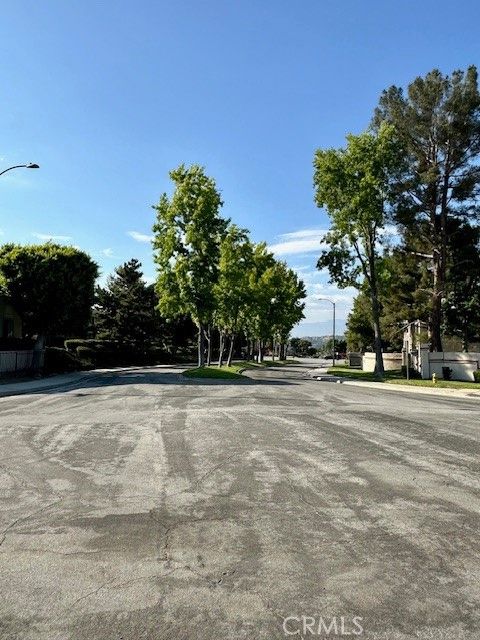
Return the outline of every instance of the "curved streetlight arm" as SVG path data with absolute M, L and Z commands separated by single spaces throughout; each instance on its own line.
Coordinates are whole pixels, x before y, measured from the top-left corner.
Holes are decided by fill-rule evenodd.
M 27 164 L 22 164 L 13 166 L 6 169 L 0 172 L 0 176 L 9 171 L 18 168 L 26 168 L 35 169 L 39 168 L 39 165 L 34 163 L 29 163 Z

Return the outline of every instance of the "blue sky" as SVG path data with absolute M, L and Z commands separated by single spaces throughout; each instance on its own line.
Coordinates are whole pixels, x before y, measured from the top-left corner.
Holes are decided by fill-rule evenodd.
M 391 84 L 403 85 L 436 66 L 445 72 L 479 63 L 480 4 L 474 2 L 349 0 L 288 2 L 284 0 L 242 1 L 107 1 L 23 0 L 2 5 L 0 70 L 2 78 L 0 168 L 23 162 L 39 162 L 40 171 L 16 170 L 0 177 L 0 241 L 33 242 L 51 237 L 86 249 L 99 262 L 104 276 L 125 259 L 136 257 L 143 261 L 146 278 L 153 279 L 154 272 L 148 240 L 153 220 L 152 206 L 163 191 L 171 191 L 167 171 L 181 163 L 201 163 L 216 180 L 225 201 L 224 214 L 251 230 L 254 240 L 265 240 L 303 276 L 308 288 L 306 319 L 295 329 L 294 335 L 316 335 L 330 332 L 331 306 L 315 299 L 321 295 L 337 299 L 340 329 L 349 310 L 353 292 L 336 290 L 315 269 L 320 233 L 329 226 L 327 217 L 313 205 L 312 160 L 315 148 L 343 145 L 345 133 L 365 130 L 381 91 Z

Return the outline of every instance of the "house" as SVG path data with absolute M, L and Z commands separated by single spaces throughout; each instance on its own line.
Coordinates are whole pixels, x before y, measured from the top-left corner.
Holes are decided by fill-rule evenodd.
M 20 316 L 13 307 L 7 296 L 3 295 L 0 295 L 0 339 L 15 338 L 22 338 L 23 332 L 22 320 Z

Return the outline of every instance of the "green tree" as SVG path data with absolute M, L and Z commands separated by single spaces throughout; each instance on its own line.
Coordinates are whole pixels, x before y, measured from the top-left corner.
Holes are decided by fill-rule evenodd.
M 97 336 L 101 339 L 109 339 L 141 350 L 161 339 L 162 322 L 157 307 L 157 298 L 152 284 L 148 285 L 144 282 L 140 261 L 133 259 L 116 268 L 114 274 L 108 278 L 105 288 L 98 287 L 96 293 L 96 303 L 94 309 L 94 324 Z
M 164 193 L 155 207 L 157 216 L 154 226 L 154 259 L 157 265 L 158 273 L 155 287 L 159 298 L 159 307 L 161 314 L 168 318 L 189 315 L 198 327 L 198 363 L 201 367 L 204 363 L 205 334 L 212 322 L 215 305 L 213 290 L 218 278 L 220 243 L 228 223 L 219 214 L 222 201 L 213 179 L 206 176 L 203 168 L 197 165 L 187 168 L 183 164 L 169 174 L 176 188 L 171 199 Z
M 376 134 L 366 133 L 357 136 L 347 135 L 347 147 L 343 149 L 318 150 L 315 155 L 314 168 L 315 199 L 317 206 L 326 208 L 332 225 L 323 242 L 327 246 L 321 253 L 317 266 L 320 270 L 327 267 L 332 282 L 343 288 L 349 286 L 360 287 L 364 278 L 371 301 L 376 359 L 375 371 L 381 377 L 384 373 L 380 316 L 378 266 L 381 255 L 382 231 L 386 221 L 389 187 L 389 176 L 396 162 L 396 153 L 392 127 L 383 125 Z
M 374 339 L 374 335 L 372 322 L 371 303 L 370 297 L 364 291 L 360 290 L 354 300 L 352 308 L 348 316 L 346 326 L 346 331 L 347 347 L 349 351 L 362 352 L 373 349 Z
M 91 311 L 94 300 L 94 289 L 95 281 L 98 276 L 98 267 L 88 254 L 75 248 L 49 243 L 38 245 L 25 245 L 7 244 L 0 247 L 0 270 L 6 291 L 15 307 L 22 316 L 25 335 L 59 336 L 68 337 L 85 335 L 91 322 Z
M 235 225 L 230 225 L 220 245 L 219 268 L 219 276 L 214 288 L 214 294 L 216 305 L 214 318 L 220 334 L 219 361 L 219 366 L 222 365 L 224 352 L 225 338 L 229 338 L 230 342 L 227 360 L 227 366 L 231 364 L 235 339 L 242 328 L 249 311 L 252 293 L 249 283 L 249 275 L 252 265 L 254 248 L 248 237 L 248 231 L 240 229 Z
M 312 342 L 304 338 L 290 338 L 290 346 L 293 352 L 293 356 L 308 356 L 309 351 L 312 347 Z
M 419 262 L 415 249 L 416 245 L 403 243 L 389 249 L 378 262 L 379 296 L 380 306 L 382 311 L 380 321 L 383 344 L 387 349 L 400 350 L 403 345 L 403 333 L 402 328 L 405 324 L 428 316 L 428 288 L 430 275 L 425 260 Z M 371 348 L 374 343 L 374 335 L 372 327 L 372 307 L 367 287 L 362 287 L 356 297 L 347 321 L 347 339 L 349 350 L 356 351 L 364 351 Z
M 422 240 L 424 257 L 429 257 L 432 267 L 431 301 L 430 305 L 431 347 L 433 351 L 441 351 L 442 301 L 447 294 L 448 248 L 448 221 L 452 218 L 476 218 L 479 212 L 478 201 L 480 182 L 480 170 L 477 162 L 480 151 L 480 100 L 476 67 L 470 66 L 466 72 L 456 71 L 449 77 L 434 69 L 424 77 L 418 77 L 410 84 L 406 96 L 401 88 L 394 86 L 383 92 L 372 123 L 378 128 L 386 122 L 393 125 L 402 150 L 403 163 L 399 165 L 394 186 L 396 196 L 394 210 L 395 220 Z
M 347 343 L 345 339 L 339 336 L 336 336 L 334 344 L 333 336 L 326 339 L 321 348 L 322 355 L 327 356 L 332 355 L 335 345 L 335 353 L 345 353 L 347 350 Z M 371 321 L 370 323 L 370 330 L 371 328 Z
M 273 345 L 273 353 L 275 353 L 275 341 L 279 346 L 279 356 L 282 360 L 286 358 L 286 348 L 288 341 L 290 332 L 293 328 L 304 316 L 303 311 L 305 306 L 303 301 L 306 296 L 305 288 L 303 282 L 299 279 L 297 274 L 284 263 L 280 261 L 276 261 L 273 268 L 272 277 L 272 283 L 274 291 L 274 299 L 271 310 L 271 333 Z
M 444 327 L 447 334 L 459 336 L 462 341 L 462 347 L 464 351 L 468 351 L 470 342 L 480 340 L 480 228 L 469 223 L 452 220 L 448 226 L 449 248 L 448 252 L 449 260 L 447 266 L 447 279 L 448 287 L 446 296 L 442 299 L 444 312 Z
M 258 360 L 262 362 L 265 342 L 271 338 L 278 280 L 275 276 L 275 259 L 272 253 L 267 250 L 265 243 L 258 243 L 254 248 L 251 267 L 249 271 L 249 305 L 245 320 L 245 333 L 248 339 L 257 344 Z

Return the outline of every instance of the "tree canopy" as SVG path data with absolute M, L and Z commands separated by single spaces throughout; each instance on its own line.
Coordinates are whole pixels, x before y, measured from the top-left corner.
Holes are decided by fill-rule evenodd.
M 214 180 L 206 175 L 203 168 L 197 165 L 187 168 L 182 165 L 169 173 L 175 187 L 173 195 L 170 199 L 164 192 L 155 208 L 157 215 L 153 228 L 154 234 L 154 259 L 158 267 L 158 274 L 155 287 L 159 298 L 159 309 L 164 316 L 172 318 L 188 314 L 198 327 L 198 340 L 199 363 L 203 364 L 205 327 L 211 323 L 214 310 L 213 286 L 217 283 L 220 243 L 228 222 L 220 217 L 220 210 L 223 204 Z
M 295 273 L 268 251 L 264 243 L 256 244 L 251 241 L 247 230 L 239 228 L 220 216 L 222 201 L 214 180 L 206 175 L 203 168 L 195 165 L 189 168 L 182 165 L 170 173 L 175 188 L 171 199 L 164 193 L 156 207 L 157 217 L 154 226 L 154 258 L 157 265 L 157 278 L 155 287 L 158 295 L 160 313 L 171 318 L 186 314 L 194 321 L 198 329 L 198 361 L 201 366 L 204 361 L 204 337 L 208 340 L 207 362 L 210 361 L 212 329 L 216 329 L 220 337 L 219 360 L 221 365 L 226 340 L 231 341 L 227 362 L 231 361 L 235 340 L 240 335 L 258 344 L 260 360 L 267 340 L 281 344 L 283 355 L 290 330 L 303 316 L 304 286 Z
M 162 337 L 162 324 L 160 315 L 157 309 L 157 299 L 153 286 L 145 283 L 141 269 L 141 263 L 134 258 L 115 269 L 114 274 L 108 278 L 105 288 L 97 287 L 94 311 L 94 322 L 97 338 L 112 340 L 141 349 L 148 345 L 159 341 Z
M 60 335 L 65 337 L 85 335 L 91 322 L 91 312 L 94 299 L 94 289 L 95 281 L 98 276 L 98 267 L 88 254 L 76 248 L 52 243 L 38 245 L 27 245 L 7 244 L 0 247 L 0 269 L 5 289 L 16 309 L 22 317 L 25 335 L 41 334 L 52 336 Z
M 393 128 L 383 124 L 376 135 L 368 132 L 357 136 L 348 135 L 346 148 L 338 149 L 318 150 L 315 155 L 314 168 L 315 201 L 318 207 L 325 207 L 330 218 L 331 226 L 323 241 L 324 246 L 317 264 L 319 269 L 327 268 L 332 282 L 343 288 L 350 286 L 358 287 L 366 286 L 371 299 L 377 374 L 383 375 L 383 366 L 378 272 L 383 231 L 387 218 L 390 173 L 397 162 L 396 147 Z
M 442 351 L 441 335 L 443 316 L 442 302 L 449 294 L 448 276 L 449 248 L 448 230 L 449 220 L 456 218 L 478 221 L 479 210 L 480 169 L 478 165 L 480 150 L 480 97 L 476 67 L 471 66 L 465 72 L 458 70 L 448 76 L 435 69 L 422 77 L 418 77 L 409 85 L 406 93 L 399 87 L 393 86 L 383 92 L 372 123 L 377 129 L 387 123 L 393 126 L 400 148 L 399 156 L 401 160 L 394 177 L 392 204 L 394 219 L 413 236 L 421 239 L 423 260 L 429 260 L 431 265 L 430 304 L 430 320 L 433 350 Z

